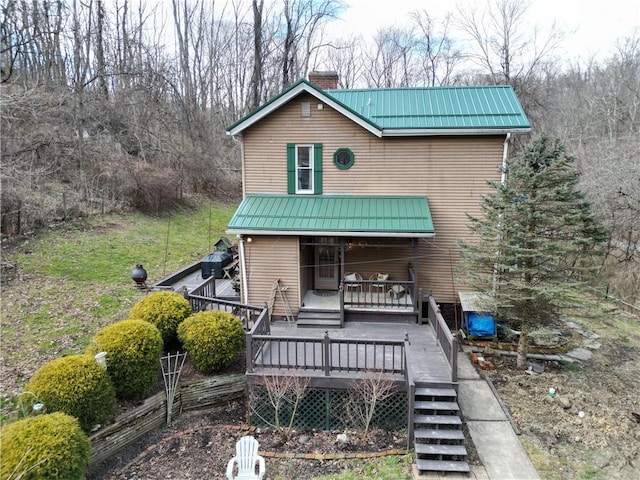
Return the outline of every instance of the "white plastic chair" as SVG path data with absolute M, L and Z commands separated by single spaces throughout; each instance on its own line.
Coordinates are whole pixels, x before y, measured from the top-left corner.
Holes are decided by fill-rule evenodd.
M 362 288 L 362 283 L 352 283 L 355 282 L 362 282 L 363 278 L 361 275 L 355 272 L 351 272 L 353 273 L 348 273 L 344 275 L 344 280 L 350 283 L 345 283 L 345 291 L 353 289 L 357 292 L 361 292 Z
M 265 473 L 265 461 L 263 457 L 258 454 L 259 442 L 252 436 L 243 436 L 236 444 L 236 455 L 228 462 L 226 474 L 228 480 L 262 480 Z M 234 466 L 237 462 L 238 467 L 236 476 L 233 475 Z M 258 465 L 258 473 L 256 473 L 256 462 Z
M 389 278 L 389 273 L 375 273 L 369 277 L 369 281 L 382 282 L 386 282 Z M 379 292 L 381 289 L 383 292 L 387 285 L 384 283 L 370 283 L 370 290 L 372 294 L 375 290 Z

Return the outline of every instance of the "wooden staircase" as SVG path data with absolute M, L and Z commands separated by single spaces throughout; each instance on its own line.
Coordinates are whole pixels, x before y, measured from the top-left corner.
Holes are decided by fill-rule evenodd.
M 467 462 L 467 451 L 464 445 L 465 438 L 462 429 L 462 422 L 460 417 L 456 391 L 453 387 L 439 388 L 429 387 L 416 383 L 416 388 L 414 402 L 414 441 L 416 457 L 416 466 L 419 471 L 454 472 L 469 472 L 470 468 Z
M 304 307 L 299 310 L 297 321 L 297 326 L 300 327 L 336 328 L 341 328 L 340 310 L 337 310 L 306 308 Z

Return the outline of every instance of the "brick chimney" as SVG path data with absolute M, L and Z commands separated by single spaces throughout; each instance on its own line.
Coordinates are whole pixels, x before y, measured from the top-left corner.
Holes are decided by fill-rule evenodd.
M 333 71 L 313 71 L 309 73 L 309 81 L 317 87 L 324 90 L 327 89 L 338 89 L 338 76 L 337 72 Z

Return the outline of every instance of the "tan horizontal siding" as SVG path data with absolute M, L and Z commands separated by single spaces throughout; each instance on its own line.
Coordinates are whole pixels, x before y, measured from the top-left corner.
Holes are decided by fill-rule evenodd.
M 410 247 L 399 247 L 395 248 L 387 247 L 370 246 L 356 246 L 345 252 L 345 272 L 358 272 L 365 280 L 375 273 L 386 273 L 390 275 L 389 280 L 393 280 L 404 281 L 408 280 L 408 268 L 410 263 L 413 263 L 413 249 Z M 382 238 L 379 243 L 385 243 Z
M 436 233 L 435 238 L 420 242 L 420 282 L 426 291 L 432 291 L 442 303 L 455 300 L 458 286 L 452 284 L 453 279 L 449 251 L 455 264 L 457 257 L 457 239 L 468 237 L 466 212 L 477 216 L 480 196 L 488 191 L 486 179 L 499 180 L 504 136 L 427 137 L 413 138 L 378 138 L 326 106 L 321 110 L 317 109 L 318 101 L 306 95 L 294 100 L 243 133 L 245 158 L 245 193 L 286 193 L 286 143 L 323 143 L 323 194 L 420 194 L 428 197 Z M 349 170 L 339 170 L 333 164 L 333 152 L 340 147 L 351 148 L 355 157 L 355 164 Z M 311 118 L 300 117 L 300 100 L 311 101 Z M 395 274 L 406 275 L 406 264 Z M 376 254 L 366 249 L 363 254 Z
M 286 289 L 286 296 L 295 315 L 300 304 L 298 259 L 299 255 L 298 241 L 297 237 L 283 237 L 251 236 L 252 242 L 245 242 L 246 269 L 249 297 L 249 304 L 259 306 L 265 305 L 269 300 L 273 284 L 278 278 Z M 274 308 L 273 315 L 285 315 L 282 300 L 277 296 Z

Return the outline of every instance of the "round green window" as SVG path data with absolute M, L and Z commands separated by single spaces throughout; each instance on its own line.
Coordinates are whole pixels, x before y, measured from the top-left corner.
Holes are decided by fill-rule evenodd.
M 341 148 L 336 150 L 333 156 L 333 160 L 336 167 L 340 169 L 348 169 L 353 165 L 354 161 L 354 154 L 350 149 L 346 148 Z

